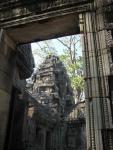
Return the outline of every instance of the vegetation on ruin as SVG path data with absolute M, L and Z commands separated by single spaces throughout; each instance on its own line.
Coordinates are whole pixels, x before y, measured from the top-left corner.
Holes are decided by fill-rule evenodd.
M 40 56 L 40 61 L 43 61 L 46 56 L 51 54 L 58 55 L 60 59 L 64 64 L 67 70 L 67 72 L 71 81 L 71 85 L 73 88 L 75 99 L 76 102 L 83 100 L 84 92 L 84 87 L 83 70 L 83 58 L 81 52 L 81 36 L 77 36 L 73 35 L 72 36 L 55 39 L 57 42 L 57 46 L 55 46 L 52 40 L 40 42 L 37 43 L 37 49 L 33 50 L 33 54 L 36 55 L 38 55 L 38 59 Z M 62 52 L 59 52 L 59 44 L 62 48 Z

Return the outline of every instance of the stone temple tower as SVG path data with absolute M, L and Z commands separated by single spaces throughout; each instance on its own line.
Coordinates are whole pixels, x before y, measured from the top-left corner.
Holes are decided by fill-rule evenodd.
M 36 76 L 36 80 L 33 89 L 33 95 L 37 100 L 39 102 L 42 104 L 47 106 L 51 108 L 54 113 L 59 113 L 59 115 L 63 116 L 67 114 L 66 112 L 70 109 L 74 102 L 73 97 L 73 91 L 71 87 L 69 78 L 66 72 L 66 70 L 63 63 L 60 61 L 58 57 L 53 55 L 50 55 L 46 57 L 45 61 L 41 64 L 38 72 Z

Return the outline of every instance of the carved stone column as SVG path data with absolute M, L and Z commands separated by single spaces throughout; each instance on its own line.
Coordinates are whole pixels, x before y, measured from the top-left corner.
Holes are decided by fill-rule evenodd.
M 83 51 L 84 61 L 84 66 L 85 86 L 86 107 L 86 118 L 87 138 L 87 149 L 90 150 L 104 150 L 103 132 L 108 129 L 112 129 L 110 106 L 109 95 L 108 80 L 108 76 L 110 73 L 109 57 L 109 53 L 106 42 L 106 31 L 104 27 L 104 16 L 102 12 L 98 11 L 94 12 L 88 12 L 81 15 L 80 16 L 80 26 L 81 30 L 84 34 L 84 47 Z M 108 149 L 112 150 L 112 146 L 110 149 L 110 146 Z
M 15 52 L 13 51 L 14 47 L 14 45 L 11 39 L 5 34 L 3 30 L 0 30 L 0 150 L 3 150 L 4 144 L 6 133 L 8 117 L 9 110 L 10 98 L 12 86 L 13 80 L 13 76 L 15 65 Z

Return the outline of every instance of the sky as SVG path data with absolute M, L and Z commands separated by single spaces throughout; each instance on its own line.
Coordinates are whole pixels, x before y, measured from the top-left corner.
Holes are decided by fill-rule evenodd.
M 44 45 L 43 42 L 44 44 L 43 40 L 42 42 L 33 43 L 31 44 L 33 56 L 34 56 L 35 64 L 37 68 L 43 61 L 42 57 L 41 57 L 38 55 L 40 47 L 42 47 L 43 49 Z M 49 44 L 49 46 L 53 47 L 57 50 L 57 54 L 58 56 L 64 53 L 65 48 L 66 47 L 62 45 L 64 44 L 61 44 L 57 39 L 53 39 L 51 40 L 47 40 L 47 41 Z M 76 46 L 76 47 L 78 50 L 77 49 L 77 54 L 80 56 L 82 56 L 82 49 L 81 44 L 79 41 L 77 45 Z M 63 38 L 59 38 L 60 40 L 64 40 L 65 37 L 61 37 Z M 67 38 L 67 39 L 71 37 L 69 36 L 65 38 Z M 79 34 L 78 36 L 75 37 L 79 38 Z

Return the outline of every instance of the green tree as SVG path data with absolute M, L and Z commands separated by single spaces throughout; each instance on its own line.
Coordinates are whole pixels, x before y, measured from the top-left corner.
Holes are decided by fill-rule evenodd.
M 82 48 L 81 47 L 80 43 L 81 37 L 79 36 L 72 35 L 74 36 L 67 37 L 63 39 L 56 39 L 61 43 L 62 43 L 64 47 L 64 51 L 62 52 L 64 52 L 60 57 L 60 58 L 64 63 L 67 69 L 67 71 L 69 75 L 71 82 L 72 87 L 73 87 L 75 99 L 77 103 L 83 99 L 84 91 L 84 87 L 83 70 L 83 59 L 80 53 L 80 56 L 78 51 Z

